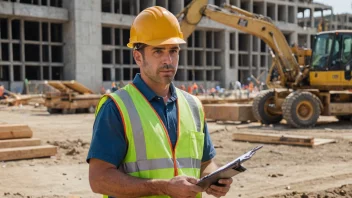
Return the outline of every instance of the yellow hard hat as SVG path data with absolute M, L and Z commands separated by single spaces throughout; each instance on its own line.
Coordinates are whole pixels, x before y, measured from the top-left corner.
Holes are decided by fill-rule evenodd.
M 171 44 L 181 44 L 186 43 L 183 39 L 183 35 L 181 31 L 179 23 L 176 17 L 170 12 L 164 8 L 157 6 L 153 6 L 155 7 L 150 7 L 142 11 L 134 20 L 130 30 L 130 36 L 129 43 L 126 45 L 130 48 L 133 48 L 133 45 L 137 43 L 142 43 L 153 46 Z

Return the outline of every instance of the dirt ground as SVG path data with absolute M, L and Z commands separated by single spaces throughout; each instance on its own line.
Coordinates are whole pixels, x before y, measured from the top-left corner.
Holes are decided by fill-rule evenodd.
M 216 162 L 221 166 L 258 145 L 254 143 L 231 141 L 232 132 L 257 132 L 312 136 L 318 138 L 337 139 L 337 143 L 326 144 L 312 148 L 295 146 L 267 144 L 250 160 L 245 163 L 246 171 L 234 177 L 234 181 L 230 193 L 225 197 L 274 198 L 333 198 L 352 197 L 352 122 L 339 122 L 333 117 L 322 117 L 316 127 L 307 129 L 293 129 L 283 124 L 272 126 L 261 126 L 257 123 L 242 124 L 238 123 L 222 123 L 208 122 L 212 139 L 217 151 Z M 0 162 L 0 197 L 9 198 L 57 198 L 66 197 L 77 198 L 102 197 L 91 192 L 88 180 L 88 166 L 85 161 L 90 144 L 94 114 L 49 115 L 44 107 L 35 108 L 31 106 L 15 107 L 0 106 L 0 123 L 19 124 L 28 124 L 34 133 L 34 137 L 41 139 L 43 143 L 59 146 L 58 155 L 47 158 Z M 205 195 L 206 198 L 211 196 Z

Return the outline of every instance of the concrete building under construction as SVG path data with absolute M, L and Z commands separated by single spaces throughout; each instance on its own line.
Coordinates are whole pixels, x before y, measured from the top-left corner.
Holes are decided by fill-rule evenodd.
M 139 70 L 133 59 L 131 50 L 125 46 L 129 39 L 129 28 L 135 16 L 142 10 L 150 6 L 156 5 L 163 6 L 175 14 L 181 11 L 192 0 L 0 0 L 0 84 L 13 91 L 20 92 L 23 88 L 25 79 L 32 81 L 55 80 L 76 80 L 97 92 L 103 86 L 108 89 L 112 81 L 128 83 Z M 203 18 L 200 24 L 181 51 L 179 69 L 175 79 L 176 85 L 196 82 L 208 88 L 217 85 L 228 87 L 230 82 L 238 80 L 244 83 L 248 83 L 247 78 L 252 74 L 257 77 L 262 72 L 266 73 L 271 62 L 271 57 L 265 43 L 256 37 L 243 33 L 205 18 Z M 288 42 L 310 47 L 313 35 L 316 33 L 317 21 L 314 14 L 331 10 L 331 6 L 314 3 L 308 0 L 209 0 L 210 4 L 220 6 L 225 2 L 249 11 L 271 17 L 284 34 Z M 342 17 L 334 17 L 329 24 L 332 29 L 341 28 L 352 29 L 352 16 L 347 14 Z M 261 79 L 265 80 L 265 75 L 261 75 Z

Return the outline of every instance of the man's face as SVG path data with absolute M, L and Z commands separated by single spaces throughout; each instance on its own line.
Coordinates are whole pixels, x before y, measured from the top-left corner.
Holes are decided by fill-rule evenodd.
M 161 45 L 159 46 L 148 46 L 144 48 L 144 56 L 139 52 L 142 57 L 138 61 L 137 57 L 137 63 L 139 62 L 141 73 L 151 80 L 155 82 L 155 83 L 168 84 L 173 80 L 176 73 L 178 67 L 179 55 L 180 50 L 179 45 Z

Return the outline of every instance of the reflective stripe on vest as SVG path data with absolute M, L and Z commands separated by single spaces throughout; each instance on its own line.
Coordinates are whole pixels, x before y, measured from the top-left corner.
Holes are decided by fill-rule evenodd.
M 200 118 L 200 115 L 198 106 L 194 98 L 190 95 L 184 91 L 181 91 L 181 92 L 188 102 L 191 108 L 192 114 L 193 114 L 193 118 L 196 124 L 196 127 L 198 132 L 202 132 L 201 129 L 201 122 L 202 122 Z
M 200 174 L 201 160 L 203 153 L 204 135 L 203 131 L 204 125 L 204 114 L 200 102 L 196 97 L 189 94 L 178 89 L 176 91 L 178 97 L 177 101 L 178 121 L 177 130 L 178 139 L 175 148 L 173 149 L 164 125 L 157 113 L 146 98 L 133 85 L 129 85 L 107 96 L 113 99 L 119 110 L 121 115 L 128 144 L 128 148 L 126 156 L 120 167 L 123 171 L 132 176 L 143 178 L 151 178 L 170 179 L 177 175 L 185 175 L 199 178 Z M 102 104 L 109 98 L 105 96 L 100 100 L 97 110 L 97 114 Z M 169 197 L 167 196 L 149 196 L 152 197 Z M 153 143 L 158 141 L 158 145 Z
M 121 89 L 116 92 L 116 93 L 122 100 L 128 112 L 130 118 L 131 124 L 133 127 L 133 131 L 132 129 L 136 150 L 136 156 L 137 160 L 143 160 L 147 159 L 146 149 L 146 145 L 144 135 L 145 134 L 142 126 L 141 121 L 136 108 L 130 96 L 125 89 Z
M 144 160 L 146 161 L 131 162 L 125 163 L 122 165 L 123 170 L 127 173 L 150 170 L 160 169 L 167 168 L 172 168 L 174 167 L 173 160 L 170 158 L 160 158 L 162 159 Z M 179 158 L 175 160 L 177 161 L 177 167 L 182 168 L 200 168 L 201 164 L 201 160 L 190 158 Z

